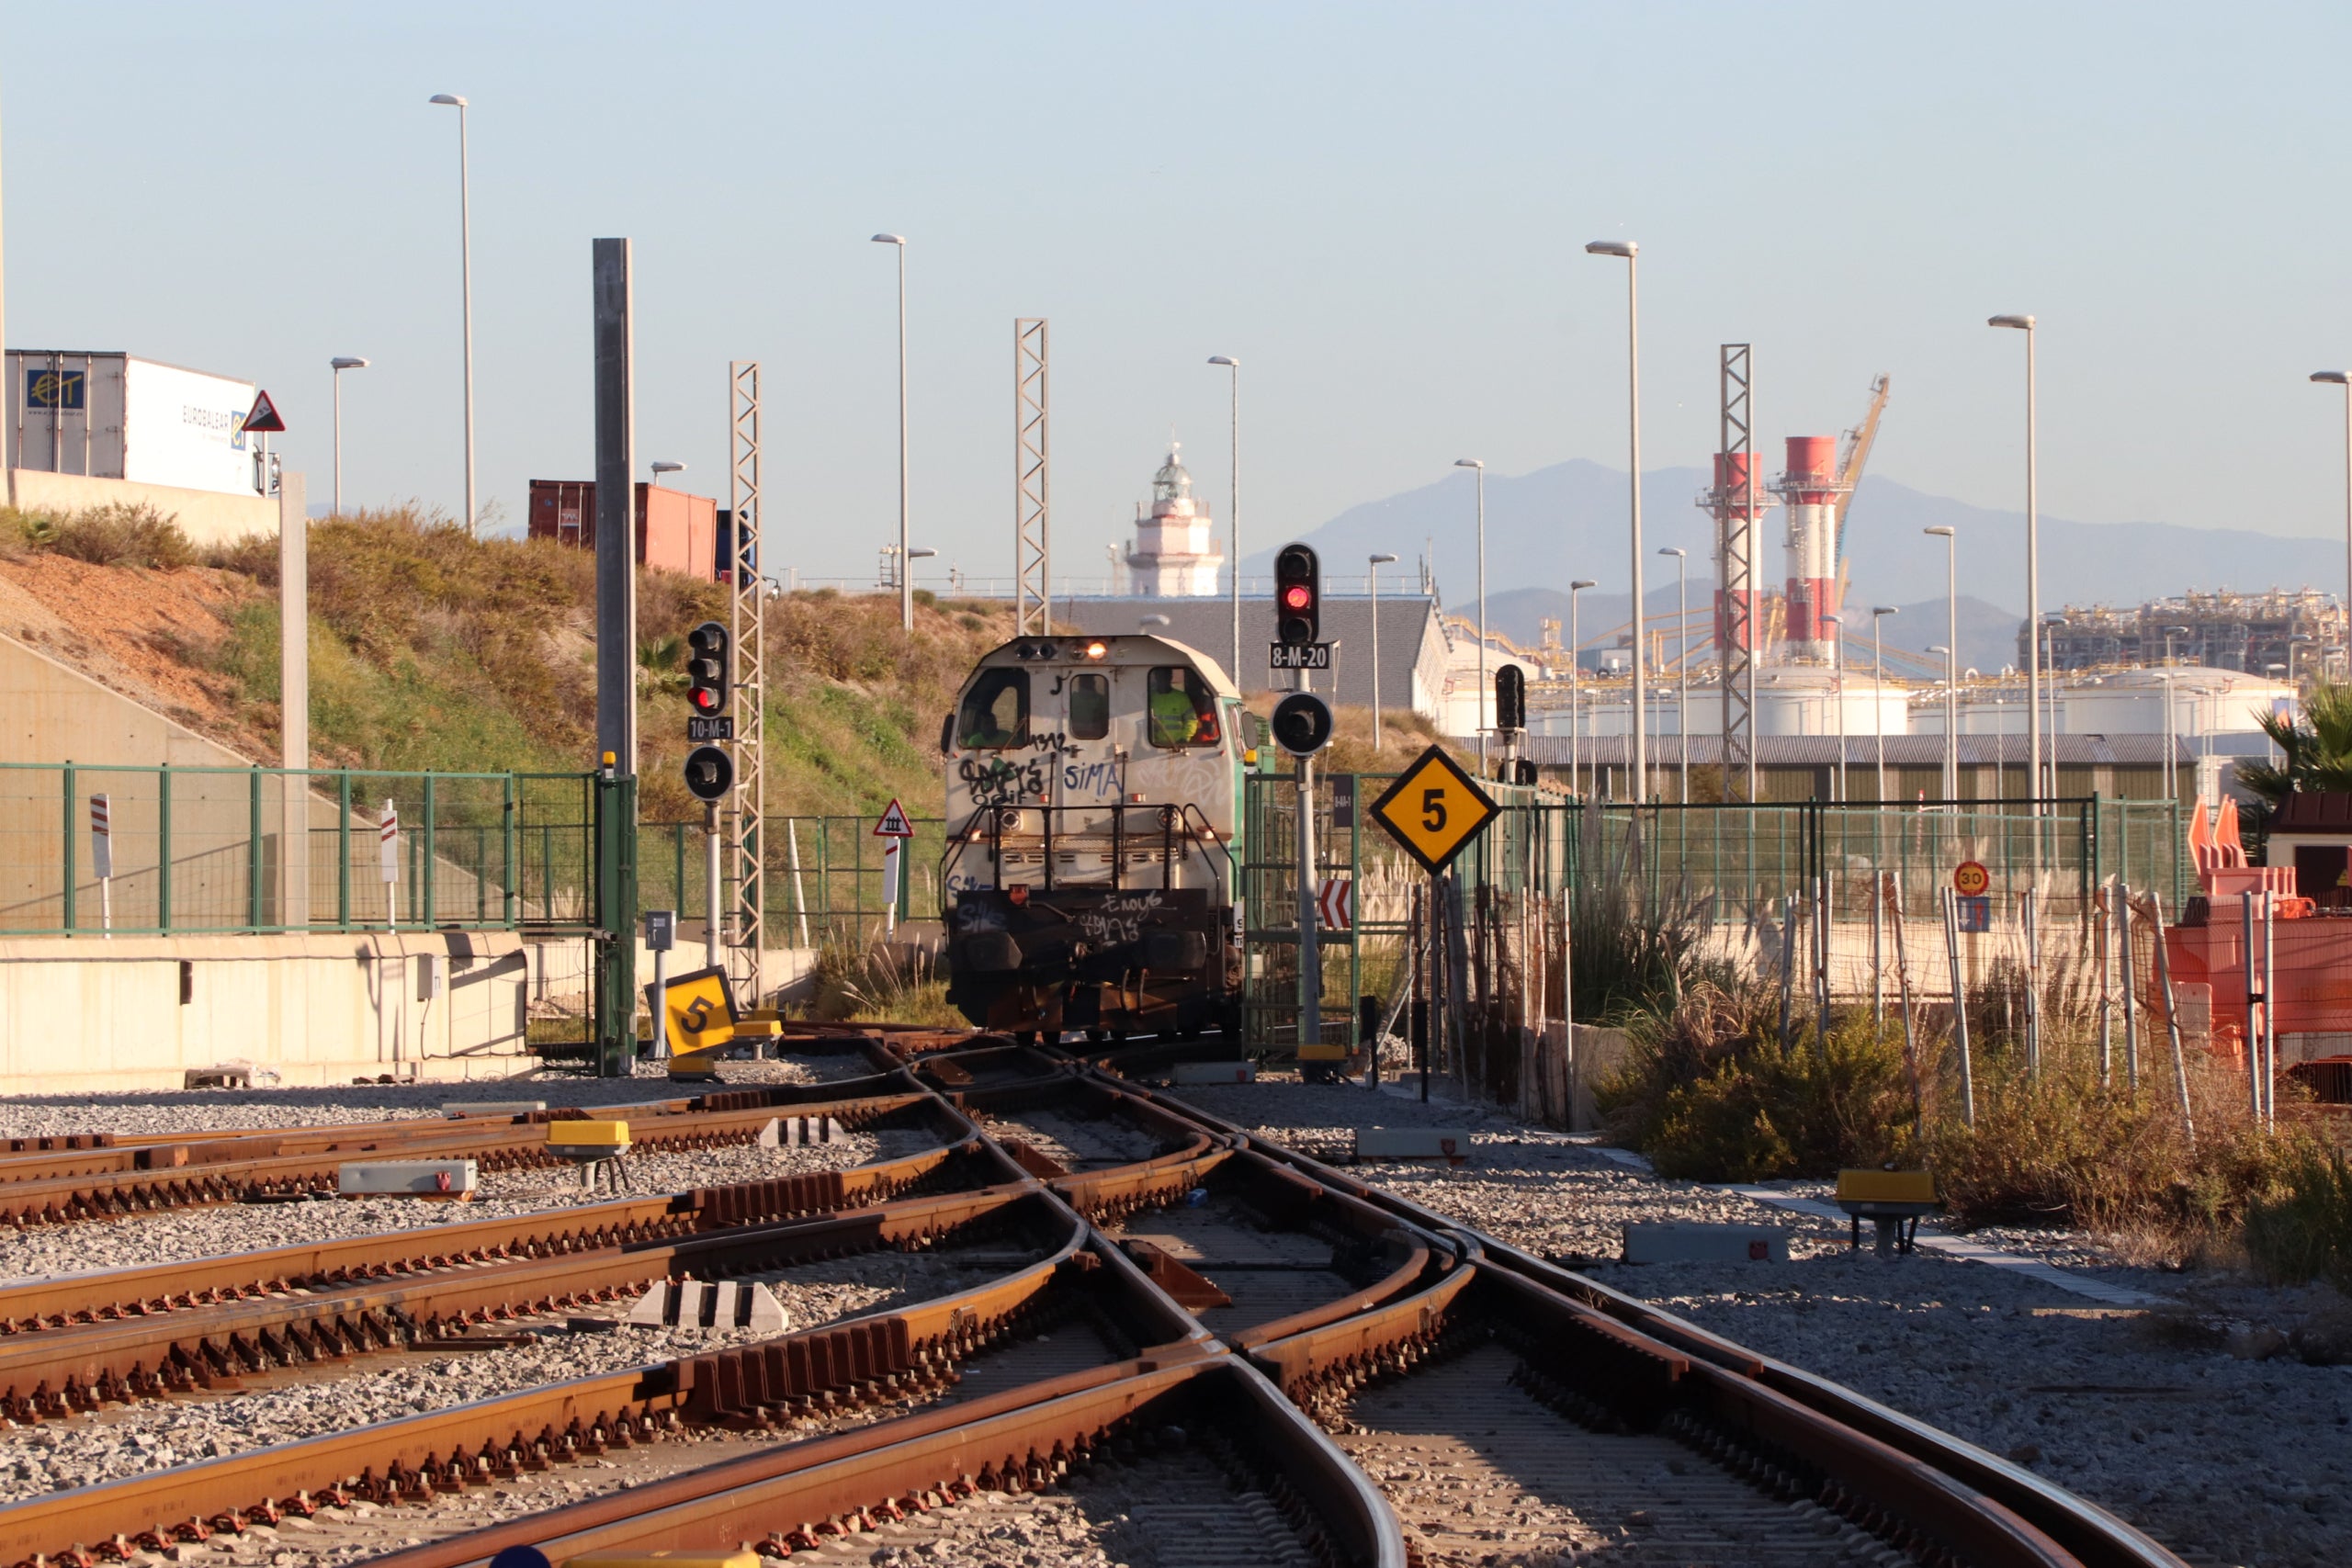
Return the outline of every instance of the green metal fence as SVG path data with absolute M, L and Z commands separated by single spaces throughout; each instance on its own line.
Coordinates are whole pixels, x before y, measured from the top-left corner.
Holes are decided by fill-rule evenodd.
M 768 947 L 860 945 L 881 935 L 888 904 L 896 901 L 899 919 L 936 919 L 941 906 L 940 868 L 946 843 L 942 818 L 911 818 L 915 831 L 899 863 L 899 886 L 894 901 L 884 886 L 884 840 L 874 836 L 872 816 L 808 816 L 768 818 L 762 858 L 765 887 L 762 908 Z M 700 926 L 707 914 L 707 835 L 703 821 L 640 824 L 639 841 L 639 906 L 676 909 L 681 922 Z M 738 886 L 732 848 L 722 849 L 722 907 L 732 908 Z
M 584 776 L 568 776 L 570 788 L 503 773 L 0 763 L 0 931 L 19 935 L 242 933 L 358 930 L 512 929 L 580 904 L 583 884 L 577 843 L 541 854 L 537 887 L 526 889 L 528 804 L 580 793 Z M 94 805 L 103 799 L 107 821 L 103 839 L 94 825 Z
M 1648 893 L 1712 899 L 1724 916 L 1788 897 L 1810 897 L 1815 882 L 1826 880 L 1838 895 L 1832 905 L 1867 919 L 1869 877 L 1875 873 L 1897 874 L 1905 915 L 1935 919 L 1939 894 L 1964 861 L 1984 865 L 1996 896 L 2020 893 L 2034 885 L 2052 915 L 2077 912 L 2107 876 L 2119 876 L 2136 889 L 2159 891 L 2177 908 L 2189 877 L 2180 805 L 2171 800 L 2121 800 L 2095 797 L 1879 807 L 1873 803 L 1835 803 L 1558 807 L 1550 809 L 1594 813 L 1567 837 L 1567 874 L 1638 874 Z M 1638 853 L 1628 844 L 1638 830 Z

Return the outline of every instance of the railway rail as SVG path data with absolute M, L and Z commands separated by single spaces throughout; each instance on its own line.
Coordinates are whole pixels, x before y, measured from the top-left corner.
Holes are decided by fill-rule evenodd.
M 15 1390 L 36 1371 L 92 1399 L 173 1392 L 173 1379 L 119 1369 L 165 1328 L 186 1366 L 240 1332 L 254 1343 L 329 1321 L 348 1342 L 369 1311 L 413 1334 L 678 1278 L 756 1273 L 860 1248 L 957 1248 L 984 1280 L 965 1290 L 762 1340 L 0 1507 L 0 1564 L 90 1563 L 358 1503 L 414 1504 L 693 1429 L 737 1436 L 722 1456 L 485 1529 L 403 1527 L 432 1539 L 379 1559 L 399 1568 L 473 1568 L 509 1545 L 534 1545 L 552 1558 L 752 1550 L 780 1559 L 871 1531 L 880 1540 L 946 1539 L 972 1496 L 1084 1495 L 1107 1474 L 1166 1495 L 1169 1519 L 1246 1520 L 1263 1561 L 1430 1568 L 1606 1544 L 1628 1562 L 1738 1561 L 2177 1568 L 2178 1559 L 2127 1524 L 2015 1465 L 1150 1089 L 1046 1050 L 929 1038 L 919 1051 L 887 1043 L 896 1112 L 935 1119 L 938 1150 L 845 1173 L 806 1211 L 775 1212 L 810 1194 L 637 1200 L 464 1229 L 469 1248 L 367 1274 L 347 1243 L 209 1261 L 203 1303 L 154 1269 L 125 1271 L 114 1292 L 164 1292 L 170 1310 L 106 1313 L 107 1275 L 75 1282 L 76 1298 L 0 1292 L 0 1314 L 46 1325 L 0 1338 L 0 1384 Z M 92 1375 L 56 1359 L 64 1346 L 116 1358 Z M 672 1111 L 682 1117 L 756 1116 L 762 1107 Z M 1228 1550 L 1204 1521 L 1198 1558 Z

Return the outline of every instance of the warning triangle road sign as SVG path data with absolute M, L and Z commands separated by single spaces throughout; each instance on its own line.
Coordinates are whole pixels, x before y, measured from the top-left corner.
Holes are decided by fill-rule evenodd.
M 253 406 L 245 416 L 241 428 L 244 433 L 284 433 L 287 428 L 273 401 L 266 390 L 257 389 Z
M 907 839 L 914 836 L 913 827 L 899 801 L 893 798 L 872 830 L 873 836 Z

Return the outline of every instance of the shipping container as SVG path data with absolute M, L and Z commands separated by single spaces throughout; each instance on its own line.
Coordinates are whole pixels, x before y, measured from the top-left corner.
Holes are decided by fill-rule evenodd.
M 114 352 L 10 350 L 6 355 L 6 414 L 14 462 L 19 469 L 117 479 L 232 495 L 266 493 L 254 440 L 244 434 L 242 423 L 254 398 L 254 384 Z
M 716 500 L 640 482 L 635 486 L 635 560 L 642 566 L 684 573 L 707 581 L 715 580 L 718 548 Z M 595 484 L 592 481 L 531 480 L 527 525 L 528 536 L 586 549 L 594 548 L 595 535 Z

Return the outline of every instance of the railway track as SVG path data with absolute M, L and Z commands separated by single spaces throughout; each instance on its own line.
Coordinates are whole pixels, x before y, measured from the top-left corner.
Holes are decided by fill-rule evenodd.
M 177 1345 L 373 1310 L 414 1334 L 677 1278 L 755 1274 L 861 1247 L 953 1250 L 973 1283 L 931 1300 L 703 1354 L 0 1507 L 0 1564 L 88 1563 L 312 1515 L 320 1553 L 355 1547 L 403 1568 L 468 1568 L 514 1544 L 565 1557 L 694 1551 L 830 1554 L 859 1541 L 959 1550 L 1011 1518 L 1114 1540 L 1146 1518 L 1159 1563 L 1286 1562 L 1435 1568 L 1598 1550 L 1630 1562 L 2177 1565 L 2178 1559 L 2104 1512 L 2005 1461 L 1148 1090 L 1030 1047 L 926 1043 L 895 1081 L 949 1133 L 936 1156 L 841 1173 L 840 1201 L 825 1212 L 777 1218 L 784 1198 L 605 1204 L 482 1231 L 477 1258 L 449 1255 L 355 1281 L 341 1243 L 211 1263 L 220 1299 L 107 1316 L 100 1284 L 18 1319 L 51 1325 L 0 1339 L 0 1383 L 16 1389 L 53 1346 L 120 1347 L 176 1319 Z M 489 1525 L 442 1499 L 616 1452 L 638 1457 L 598 1494 Z M 153 1371 L 83 1378 L 88 1400 L 172 1391 Z
M 28 1154 L 1 1162 L 0 1225 L 23 1227 L 124 1218 L 173 1209 L 334 1190 L 338 1167 L 353 1160 L 472 1159 L 492 1171 L 561 1164 L 547 1151 L 547 1123 L 568 1118 L 628 1121 L 633 1144 L 639 1150 L 684 1151 L 754 1142 L 779 1117 L 831 1118 L 860 1129 L 922 1102 L 925 1090 L 901 1071 L 834 1084 L 723 1090 L 687 1099 L 495 1117 L 415 1121 L 309 1130 L 259 1130 L 175 1141 Z

